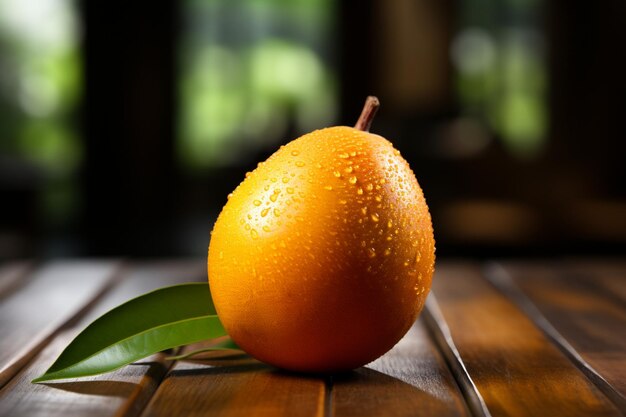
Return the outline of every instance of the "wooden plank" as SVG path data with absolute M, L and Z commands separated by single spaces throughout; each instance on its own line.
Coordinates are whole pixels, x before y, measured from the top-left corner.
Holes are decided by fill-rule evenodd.
M 35 271 L 34 275 L 24 287 L 15 292 L 0 304 L 0 368 L 0 387 L 4 385 L 26 362 L 39 351 L 59 328 L 73 318 L 81 314 L 98 296 L 102 294 L 111 282 L 117 264 L 113 262 L 55 262 Z
M 29 272 L 32 266 L 30 262 L 24 261 L 16 261 L 0 266 L 0 300 L 8 296 L 27 281 L 28 272 Z
M 584 260 L 586 259 L 570 259 L 562 263 L 564 267 L 569 269 L 571 275 L 582 274 L 597 282 L 601 282 L 602 286 L 610 291 L 614 295 L 620 297 L 626 304 L 626 260 L 608 259 Z
M 136 416 L 142 411 L 168 369 L 170 364 L 165 361 L 163 354 L 158 354 L 108 374 L 80 379 L 69 379 L 62 382 L 53 382 L 45 384 L 31 384 L 31 380 L 45 371 L 67 345 L 83 328 L 109 309 L 139 295 L 159 287 L 184 282 L 203 280 L 205 275 L 205 267 L 203 262 L 170 262 L 146 265 L 126 266 L 120 284 L 113 288 L 89 313 L 73 326 L 64 330 L 26 367 L 0 391 L 0 416 L 23 417 L 86 416 L 94 417 L 105 416 Z
M 468 263 L 449 264 L 439 265 L 433 283 L 435 297 L 429 297 L 426 316 L 451 366 L 453 366 L 464 391 L 476 415 L 511 416 L 620 416 L 620 411 L 533 323 L 529 318 L 495 288 L 487 282 L 476 265 Z
M 332 417 L 352 416 L 364 417 L 385 415 L 402 416 L 470 416 L 460 391 L 448 367 L 427 331 L 420 318 L 405 337 L 389 352 L 367 366 L 344 376 L 334 378 L 332 388 Z
M 616 289 L 626 283 L 626 266 L 622 273 L 604 275 L 602 264 L 598 264 L 598 272 L 594 273 L 593 269 L 570 267 L 560 263 L 509 263 L 502 265 L 493 265 L 487 274 L 490 280 L 519 306 L 546 334 L 600 389 L 620 407 L 626 410 L 626 303 Z
M 295 416 L 324 416 L 326 386 L 322 377 L 302 376 L 277 370 L 244 355 L 217 354 L 212 360 L 198 361 L 180 361 L 171 369 L 141 417 L 172 416 L 243 416 Z
M 144 417 L 178 415 L 199 415 L 240 416 L 256 415 L 267 416 L 312 416 L 331 415 L 337 417 L 345 416 L 414 415 L 418 412 L 427 415 L 450 416 L 469 416 L 464 401 L 445 362 L 430 339 L 422 323 L 418 321 L 404 339 L 386 355 L 366 367 L 330 380 L 320 377 L 301 376 L 273 369 L 246 356 L 232 359 L 227 355 L 213 354 L 213 361 L 183 361 L 176 364 L 164 381 L 146 410 Z

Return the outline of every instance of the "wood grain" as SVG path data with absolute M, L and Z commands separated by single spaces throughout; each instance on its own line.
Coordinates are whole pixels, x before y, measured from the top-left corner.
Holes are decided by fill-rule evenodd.
M 325 385 L 323 377 L 305 377 L 280 371 L 259 362 L 247 356 L 224 354 L 216 354 L 213 360 L 177 362 L 167 375 L 141 417 L 172 416 L 258 416 L 302 416 L 311 417 L 324 415 Z
M 349 374 L 333 378 L 331 408 L 333 417 L 356 416 L 379 416 L 383 415 L 404 416 L 422 415 L 427 416 L 470 416 L 460 391 L 445 361 L 431 339 L 421 319 L 419 319 L 403 339 L 390 351 L 374 362 Z
M 626 410 L 626 303 L 616 289 L 626 284 L 626 264 L 622 274 L 600 274 L 601 267 L 590 269 L 595 272 L 591 274 L 584 268 L 577 268 L 558 263 L 544 263 L 536 264 L 516 262 L 510 262 L 502 265 L 492 265 L 487 274 L 491 281 L 514 301 L 587 375 L 600 389 L 620 407 Z
M 475 264 L 460 263 L 439 265 L 433 284 L 435 297 L 429 301 L 427 316 L 451 365 L 455 367 L 458 374 L 466 373 L 466 378 L 459 379 L 476 413 L 497 416 L 617 416 L 621 414 L 617 407 L 605 396 L 585 376 L 516 306 L 486 281 Z M 483 402 L 485 409 L 481 410 L 472 399 L 472 391 L 476 391 L 476 397 Z M 462 368 L 454 361 L 455 356 L 462 360 Z M 448 331 L 452 342 L 444 337 Z
M 126 266 L 120 282 L 77 323 L 56 336 L 52 342 L 26 367 L 7 384 L 0 392 L 0 416 L 20 417 L 55 416 L 136 416 L 141 412 L 171 365 L 164 360 L 165 355 L 159 354 L 105 375 L 40 384 L 31 384 L 31 380 L 45 371 L 74 337 L 88 324 L 105 312 L 119 304 L 158 287 L 203 279 L 205 266 L 200 262 L 171 262 L 146 265 Z
M 55 262 L 34 272 L 26 285 L 15 292 L 0 305 L 0 387 L 4 385 L 29 359 L 40 350 L 58 329 L 89 306 L 97 296 L 103 293 L 112 280 L 117 264 L 113 262 Z
M 422 323 L 418 322 L 401 342 L 386 355 L 368 366 L 346 374 L 328 378 L 304 376 L 279 371 L 258 362 L 246 356 L 232 358 L 226 354 L 213 354 L 214 361 L 177 363 L 162 384 L 144 414 L 149 417 L 174 415 L 263 416 L 356 416 L 405 415 L 470 416 L 462 397 L 445 362 L 434 346 Z M 195 345 L 188 350 L 199 348 Z
M 602 286 L 610 291 L 615 296 L 620 297 L 623 302 L 626 303 L 626 260 L 610 259 L 598 259 L 594 260 L 582 259 L 569 259 L 561 264 L 561 266 L 568 269 L 571 274 L 583 275 L 597 282 L 600 282 Z
M 17 261 L 15 262 L 11 262 L 0 266 L 0 300 L 1 300 L 9 295 L 22 285 L 26 283 L 27 279 L 28 273 L 32 267 L 32 263 L 25 261 Z
M 43 416 L 133 417 L 138 416 L 207 415 L 230 416 L 322 416 L 327 417 L 405 415 L 468 416 L 618 416 L 624 407 L 576 362 L 586 363 L 616 393 L 623 389 L 626 347 L 624 339 L 626 262 L 594 263 L 579 259 L 560 262 L 510 262 L 484 269 L 476 263 L 439 262 L 433 283 L 434 297 L 429 297 L 426 311 L 403 340 L 387 354 L 367 366 L 350 373 L 332 377 L 303 376 L 277 370 L 240 353 L 225 352 L 208 354 L 202 359 L 168 363 L 161 354 L 102 376 L 44 384 L 31 384 L 29 380 L 43 372 L 81 329 L 108 309 L 142 293 L 164 285 L 206 279 L 205 262 L 193 261 L 128 264 L 119 270 L 114 262 L 60 262 L 46 265 L 24 275 L 19 266 L 0 267 L 0 290 L 4 279 L 8 289 L 0 299 L 0 376 L 6 383 L 0 390 L 0 417 Z M 493 269 L 504 271 L 505 279 L 498 279 Z

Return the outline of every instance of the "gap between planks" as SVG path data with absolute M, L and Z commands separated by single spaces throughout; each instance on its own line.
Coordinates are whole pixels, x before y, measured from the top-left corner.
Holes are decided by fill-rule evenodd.
M 545 335 L 577 368 L 581 370 L 586 377 L 605 395 L 616 405 L 618 409 L 626 410 L 626 398 L 618 391 L 595 369 L 591 366 L 567 340 L 551 323 L 540 310 L 515 282 L 513 278 L 506 268 L 500 263 L 493 262 L 487 264 L 484 269 L 484 275 L 490 283 L 524 312 Z
M 244 355 L 240 356 L 217 352 L 207 354 L 194 360 L 178 361 L 161 384 L 142 415 L 146 417 L 157 417 L 175 415 L 201 416 L 208 413 L 221 416 L 246 416 L 252 414 L 260 416 L 371 417 L 382 415 L 411 416 L 418 414 L 451 417 L 466 417 L 470 415 L 465 402 L 443 358 L 425 328 L 423 321 L 419 319 L 404 338 L 392 350 L 367 366 L 347 373 L 333 376 L 307 376 L 278 370 Z M 190 351 L 204 347 L 201 343 L 185 348 Z
M 202 275 L 203 264 L 184 262 L 169 262 L 149 265 L 126 265 L 118 274 L 124 278 L 115 280 L 115 285 L 96 303 L 72 325 L 66 324 L 56 332 L 50 343 L 23 368 L 0 392 L 0 416 L 81 416 L 87 413 L 92 417 L 103 416 L 127 417 L 140 415 L 171 366 L 173 362 L 164 360 L 165 354 L 159 353 L 136 363 L 119 369 L 111 373 L 77 380 L 72 379 L 34 385 L 30 383 L 31 379 L 40 374 L 47 368 L 74 336 L 88 324 L 106 311 L 130 299 L 160 286 L 178 284 L 184 281 L 194 281 Z
M 333 417 L 333 385 L 334 381 L 332 376 L 327 376 L 324 381 L 324 387 L 322 404 L 321 409 L 323 417 Z
M 591 382 L 552 341 L 545 336 L 529 317 L 489 282 L 474 262 L 453 262 L 438 270 L 439 276 L 435 278 L 433 289 L 439 297 L 439 302 L 431 292 L 423 315 L 430 329 L 445 356 L 472 411 L 477 416 L 488 416 L 492 413 L 523 416 L 534 415 L 551 415 L 555 412 L 577 415 L 623 415 L 623 408 L 618 406 Z M 541 334 L 545 338 L 543 342 L 537 336 Z M 528 351 L 533 356 L 525 356 Z
M 426 305 L 422 313 L 427 329 L 441 352 L 452 374 L 455 378 L 458 386 L 468 406 L 470 411 L 474 417 L 492 417 L 488 409 L 470 374 L 467 370 L 459 352 L 454 342 L 450 331 L 441 312 L 436 299 L 435 294 L 431 291 L 427 299 Z
M 87 299 L 78 303 L 71 309 L 61 313 L 61 317 L 46 324 L 38 323 L 34 333 L 29 341 L 23 340 L 24 344 L 11 358 L 0 364 L 0 389 L 6 384 L 34 357 L 45 348 L 52 339 L 66 328 L 74 323 L 87 313 L 117 282 L 121 264 L 118 260 L 105 262 L 92 263 L 101 268 L 100 275 L 96 275 L 94 279 L 98 281 L 93 288 L 85 288 L 84 291 L 92 291 Z M 20 305 L 16 305 L 16 309 L 24 309 L 24 304 L 29 300 L 21 300 L 40 286 L 48 291 L 54 291 L 55 287 L 51 284 L 60 276 L 58 270 L 65 265 L 71 265 L 75 270 L 75 276 L 83 267 L 87 269 L 88 261 L 76 262 L 58 262 L 31 272 L 31 276 L 26 279 L 27 283 L 14 292 L 9 300 Z M 32 310 L 28 312 L 21 310 L 16 314 L 32 314 Z

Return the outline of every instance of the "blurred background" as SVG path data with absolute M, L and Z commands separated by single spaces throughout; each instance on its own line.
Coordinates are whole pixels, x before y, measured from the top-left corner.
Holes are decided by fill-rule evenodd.
M 353 125 L 368 94 L 378 95 L 383 105 L 371 130 L 390 139 L 410 163 L 426 195 L 433 218 L 439 256 L 548 256 L 562 254 L 623 255 L 626 244 L 626 2 L 619 0 L 592 2 L 556 0 L 365 0 L 360 2 L 320 0 L 166 0 L 150 2 L 43 0 L 0 0 L 0 258 L 79 256 L 205 256 L 210 230 L 229 192 L 243 179 L 245 172 L 293 138 L 317 128 L 338 124 Z

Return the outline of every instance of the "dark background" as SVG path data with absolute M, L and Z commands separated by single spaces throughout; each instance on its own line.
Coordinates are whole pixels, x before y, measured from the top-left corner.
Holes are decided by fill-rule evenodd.
M 0 258 L 75 256 L 194 256 L 206 254 L 210 229 L 227 196 L 249 170 L 283 144 L 307 131 L 314 122 L 353 125 L 367 95 L 376 94 L 383 105 L 371 129 L 392 141 L 410 163 L 426 195 L 432 213 L 439 256 L 545 256 L 565 254 L 622 255 L 626 244 L 625 157 L 626 123 L 626 2 L 619 0 L 596 2 L 568 1 L 533 1 L 371 0 L 358 2 L 298 1 L 171 1 L 152 2 L 84 1 L 68 6 L 77 27 L 73 87 L 76 96 L 55 119 L 37 112 L 37 83 L 32 100 L 25 103 L 18 82 L 30 69 L 21 59 L 18 36 L 0 29 Z M 213 45 L 207 62 L 220 77 L 208 79 L 201 92 L 209 103 L 206 135 L 185 153 L 183 146 L 194 90 L 189 64 L 205 45 Z M 239 114 L 249 114 L 261 91 L 266 120 L 281 120 L 257 133 L 256 119 L 247 117 L 217 140 L 221 114 L 234 97 Z M 269 72 L 233 80 L 228 74 L 240 74 L 256 55 L 245 55 L 258 46 Z M 299 75 L 305 81 L 308 59 L 321 69 L 320 88 L 298 91 Z M 283 83 L 282 60 L 300 71 Z M 59 84 L 60 97 L 68 95 L 69 87 Z M 305 112 L 322 116 L 302 122 Z M 69 133 L 53 135 L 50 125 Z M 61 79 L 71 71 L 61 66 Z

